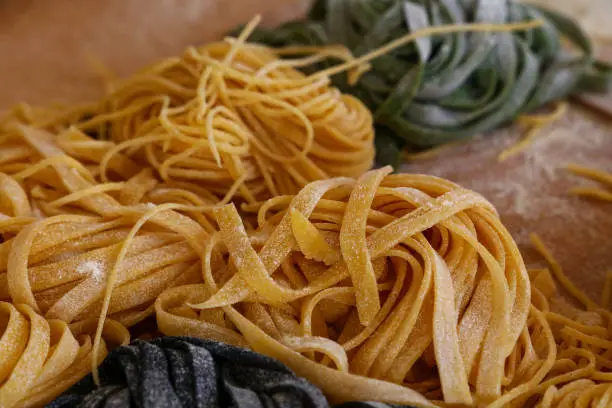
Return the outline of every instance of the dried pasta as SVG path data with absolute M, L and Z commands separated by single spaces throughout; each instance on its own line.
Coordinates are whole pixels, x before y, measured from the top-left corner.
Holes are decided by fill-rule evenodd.
M 570 282 L 550 252 L 536 234 L 531 238 L 535 247 L 550 264 L 550 269 L 529 271 L 532 283 L 532 304 L 527 326 L 520 340 L 521 346 L 516 348 L 509 360 L 508 366 L 526 380 L 523 385 L 516 387 L 514 392 L 499 399 L 491 407 L 527 407 L 550 408 L 573 407 L 608 407 L 612 402 L 612 366 L 610 358 L 612 354 L 612 313 L 604 302 L 610 295 L 610 286 L 604 287 L 603 300 L 601 305 L 590 299 Z M 556 291 L 555 277 L 574 298 L 579 306 L 569 302 Z
M 244 42 L 258 18 L 238 38 L 187 49 L 183 56 L 171 58 L 144 69 L 130 77 L 112 83 L 112 92 L 98 102 L 74 108 L 41 110 L 25 115 L 19 109 L 13 112 L 12 119 L 57 133 L 58 144 L 71 156 L 96 167 L 94 174 L 105 184 L 113 179 L 123 181 L 134 175 L 142 164 L 150 166 L 162 182 L 182 182 L 182 188 L 196 193 L 198 187 L 221 198 L 232 188 L 236 189 L 236 197 L 250 202 L 266 199 L 279 194 L 293 194 L 310 181 L 337 176 L 357 176 L 370 168 L 374 158 L 372 113 L 358 100 L 331 87 L 329 77 L 308 78 L 293 67 L 304 62 L 280 60 L 273 49 Z M 331 50 L 321 55 L 340 54 L 343 59 L 351 59 L 350 54 Z M 107 184 L 102 189 L 111 189 L 119 186 Z
M 97 368 L 109 342 L 126 343 L 127 329 L 155 314 L 158 330 L 164 334 L 208 338 L 257 351 L 278 359 L 320 387 L 332 401 L 369 400 L 419 406 L 560 407 L 569 405 L 606 407 L 612 400 L 612 316 L 609 311 L 612 277 L 606 281 L 600 305 L 575 288 L 537 237 L 533 244 L 550 263 L 550 269 L 527 271 L 517 247 L 491 204 L 481 196 L 445 180 L 425 175 L 395 174 L 387 167 L 367 172 L 374 158 L 372 116 L 361 102 L 329 86 L 329 76 L 349 70 L 350 79 L 355 81 L 371 59 L 424 35 L 473 30 L 493 30 L 496 26 L 437 27 L 404 37 L 368 55 L 354 58 L 341 47 L 273 49 L 245 42 L 257 19 L 237 38 L 188 50 L 180 57 L 167 60 L 109 85 L 109 95 L 96 103 L 70 108 L 16 106 L 0 123 L 0 313 L 4 313 L 0 349 L 0 406 L 26 406 L 44 404 L 90 370 L 98 382 Z M 308 77 L 294 69 L 331 56 L 346 62 Z M 580 302 L 582 309 L 559 301 L 553 276 Z M 610 187 L 610 175 L 574 166 L 572 171 Z M 536 128 L 564 112 L 562 103 L 554 116 L 525 118 Z M 573 193 L 608 199 L 609 190 Z M 307 54 L 298 60 L 279 59 L 284 54 Z
M 516 121 L 518 124 L 528 127 L 528 129 L 524 136 L 518 141 L 516 143 L 505 149 L 498 155 L 498 161 L 503 161 L 513 156 L 522 152 L 535 142 L 542 129 L 547 126 L 557 121 L 565 115 L 568 107 L 568 102 L 562 101 L 557 103 L 552 113 L 546 114 L 523 115 L 518 117 Z
M 34 407 L 48 403 L 83 377 L 89 373 L 91 359 L 101 362 L 108 352 L 107 341 L 112 345 L 117 346 L 129 344 L 129 332 L 117 322 L 107 321 L 102 342 L 101 353 L 93 355 L 92 338 L 89 331 L 90 325 L 83 324 L 72 328 L 60 320 L 46 320 L 27 305 L 0 302 L 0 322 L 2 326 L 0 333 L 0 406 L 5 408 L 18 407 Z
M 245 42 L 260 20 L 256 16 L 237 37 L 199 47 L 190 47 L 182 56 L 167 59 L 144 69 L 129 78 L 106 84 L 111 93 L 99 101 L 80 106 L 33 108 L 23 104 L 16 106 L 7 117 L 0 119 L 0 147 L 10 134 L 11 124 L 20 123 L 51 131 L 66 154 L 85 163 L 96 180 L 108 183 L 112 180 L 124 181 L 136 174 L 143 163 L 150 166 L 161 180 L 198 195 L 204 190 L 207 198 L 224 196 L 230 191 L 243 201 L 254 202 L 285 194 L 294 194 L 311 181 L 341 176 L 357 177 L 370 168 L 374 159 L 374 135 L 372 114 L 359 100 L 330 86 L 330 77 L 344 72 L 352 84 L 369 68 L 370 61 L 423 37 L 462 32 L 505 32 L 535 28 L 543 24 L 539 20 L 508 24 L 473 24 L 431 27 L 403 36 L 376 50 L 355 59 L 344 46 L 271 48 Z M 13 159 L 27 157 L 28 149 L 21 146 L 9 145 L 5 157 L 0 156 L 0 171 L 24 169 Z M 316 63 L 331 57 L 345 62 L 308 76 L 295 69 Z M 305 57 L 293 59 L 281 58 L 288 55 Z M 111 189 L 118 186 L 109 184 L 100 189 Z
M 49 318 L 60 319 L 66 322 L 79 321 L 100 312 L 108 275 L 114 264 L 119 250 L 126 245 L 125 241 L 136 221 L 157 206 L 153 203 L 145 204 L 132 196 L 145 197 L 135 191 L 130 181 L 111 189 L 98 188 L 109 185 L 93 183 L 87 169 L 70 166 L 71 162 L 45 132 L 25 127 L 19 131 L 22 142 L 38 153 L 26 169 L 10 176 L 0 172 L 0 194 L 7 198 L 1 211 L 5 215 L 3 241 L 0 246 L 0 298 L 29 306 Z M 133 239 L 117 272 L 118 280 L 109 311 L 112 317 L 129 326 L 152 313 L 151 305 L 161 291 L 171 285 L 200 282 L 198 250 L 214 227 L 206 222 L 199 223 L 192 218 L 170 211 L 158 216 Z M 117 200 L 123 198 L 132 205 L 123 205 Z M 114 192 L 117 199 L 110 195 L 110 190 Z
M 602 185 L 602 188 L 594 187 L 575 187 L 569 190 L 570 194 L 603 201 L 612 202 L 612 174 L 604 171 L 589 168 L 575 164 L 571 164 L 567 166 L 569 171 L 576 175 L 596 182 Z
M 527 272 L 513 240 L 499 220 L 493 207 L 482 196 L 441 179 L 425 175 L 391 174 L 390 167 L 367 172 L 357 180 L 343 177 L 310 182 L 295 195 L 282 195 L 260 202 L 225 205 L 233 195 L 230 191 L 223 200 L 155 179 L 152 168 L 140 169 L 125 181 L 101 182 L 85 164 L 64 152 L 59 141 L 47 132 L 20 124 L 5 142 L 30 149 L 28 155 L 11 162 L 18 165 L 0 174 L 0 297 L 53 321 L 69 323 L 75 338 L 81 330 L 92 334 L 88 368 L 69 378 L 76 379 L 97 366 L 104 351 L 103 328 L 114 321 L 129 328 L 155 312 L 158 330 L 167 335 L 190 335 L 250 348 L 278 359 L 323 389 L 331 401 L 370 400 L 426 406 L 468 405 L 498 407 L 527 406 L 560 407 L 572 400 L 605 406 L 610 397 L 610 311 L 604 307 L 610 301 L 610 282 L 600 305 L 584 296 L 566 277 L 540 242 L 535 244 L 551 262 L 551 272 L 587 310 L 572 308 L 559 302 L 552 276 L 547 270 Z M 51 388 L 35 398 L 50 398 L 62 390 Z
M 199 254 L 214 227 L 210 218 L 200 212 L 205 208 L 212 208 L 216 200 L 204 201 L 204 197 L 198 197 L 201 207 L 195 207 L 187 199 L 184 204 L 170 193 L 176 189 L 164 188 L 152 192 L 152 173 L 144 169 L 124 183 L 98 184 L 91 172 L 78 161 L 65 154 L 54 141 L 53 134 L 19 124 L 10 135 L 9 142 L 26 146 L 32 153 L 12 163 L 25 165 L 15 169 L 12 174 L 0 173 L 0 195 L 4 197 L 0 220 L 0 299 L 27 306 L 49 319 L 56 319 L 69 323 L 79 324 L 99 315 L 93 341 L 93 356 L 98 355 L 103 346 L 102 337 L 106 315 L 128 327 L 141 321 L 153 313 L 153 302 L 164 289 L 177 285 L 201 282 Z M 173 210 L 184 207 L 200 211 L 190 217 Z M 96 369 L 98 361 L 92 358 L 90 369 Z
M 158 299 L 155 306 L 159 329 L 166 335 L 195 335 L 245 346 L 276 358 L 323 389 L 326 394 L 338 400 L 363 399 L 425 406 L 435 401 L 453 404 L 481 404 L 493 401 L 512 389 L 512 378 L 506 378 L 505 363 L 521 338 L 530 309 L 530 280 L 515 243 L 500 222 L 493 207 L 479 195 L 438 178 L 419 175 L 390 175 L 389 167 L 365 173 L 359 180 L 340 178 L 311 183 L 294 196 L 278 196 L 266 202 L 243 206 L 243 211 L 257 213 L 260 240 L 254 240 L 244 228 L 232 204 L 214 210 L 219 230 L 208 243 L 203 266 L 204 284 L 167 289 Z M 307 225 L 309 239 L 299 232 Z

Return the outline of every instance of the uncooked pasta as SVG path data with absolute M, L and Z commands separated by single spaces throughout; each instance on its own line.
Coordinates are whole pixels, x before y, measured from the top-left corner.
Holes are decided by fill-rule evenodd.
M 558 406 L 572 398 L 604 404 L 609 397 L 610 369 L 609 304 L 611 279 L 599 305 L 574 287 L 538 240 L 536 245 L 551 263 L 552 276 L 547 270 L 527 271 L 514 242 L 489 203 L 479 195 L 447 181 L 425 175 L 391 174 L 390 167 L 368 172 L 358 179 L 340 177 L 309 183 L 295 195 L 280 195 L 261 202 L 228 204 L 231 192 L 221 203 L 177 185 L 164 187 L 147 166 L 123 182 L 98 182 L 89 167 L 64 152 L 50 132 L 19 125 L 5 142 L 28 150 L 0 175 L 1 214 L 0 273 L 2 298 L 53 321 L 70 323 L 74 333 L 84 326 L 93 336 L 88 370 L 94 371 L 105 348 L 102 335 L 106 317 L 130 327 L 155 312 L 158 330 L 167 335 L 186 335 L 211 339 L 254 350 L 281 360 L 299 375 L 309 379 L 333 401 L 369 400 L 425 406 L 459 404 L 499 407 Z M 584 311 L 562 302 L 556 297 L 552 275 L 585 307 Z M 62 389 L 52 388 L 39 398 L 50 399 Z M 30 396 L 6 391 L 13 402 Z
M 142 163 L 148 164 L 163 182 L 182 183 L 182 188 L 194 191 L 201 189 L 221 197 L 234 187 L 237 197 L 250 202 L 282 194 L 293 194 L 310 181 L 337 176 L 357 176 L 371 167 L 374 155 L 372 114 L 360 101 L 331 87 L 329 77 L 309 78 L 292 67 L 304 61 L 283 61 L 268 47 L 243 42 L 252 29 L 248 26 L 239 38 L 187 49 L 183 55 L 168 59 L 142 70 L 130 77 L 111 84 L 111 93 L 98 102 L 80 107 L 32 112 L 15 116 L 29 124 L 57 132 L 58 144 L 71 156 L 99 167 L 94 174 L 104 183 L 133 176 Z M 321 54 L 351 58 L 340 51 L 329 50 Z M 112 189 L 114 184 L 102 188 Z
M 374 134 L 372 114 L 359 100 L 330 86 L 332 76 L 345 73 L 352 84 L 369 68 L 369 62 L 420 38 L 459 32 L 506 32 L 531 29 L 542 25 L 540 20 L 511 24 L 477 24 L 431 27 L 409 34 L 356 59 L 342 46 L 316 47 L 294 47 L 278 50 L 245 41 L 260 20 L 255 17 L 237 37 L 199 47 L 190 47 L 182 56 L 167 59 L 142 70 L 131 77 L 107 84 L 111 93 L 99 101 L 80 106 L 33 108 L 19 104 L 0 123 L 0 143 L 10 137 L 11 124 L 20 123 L 51 131 L 64 152 L 83 163 L 97 180 L 104 183 L 123 182 L 135 175 L 144 163 L 155 170 L 155 176 L 165 183 L 197 195 L 213 196 L 218 200 L 230 192 L 243 201 L 254 202 L 285 194 L 294 194 L 311 181 L 340 176 L 357 177 L 370 168 L 374 159 Z M 6 154 L 0 158 L 0 171 L 20 169 L 20 164 L 12 161 L 28 155 L 28 149 L 18 145 L 8 145 Z M 345 62 L 308 76 L 296 70 L 330 57 Z M 297 59 L 282 59 L 286 55 L 307 55 Z M 107 191 L 119 186 L 110 184 L 100 188 Z
M 533 243 L 551 265 L 549 269 L 527 271 L 515 244 L 488 202 L 475 193 L 435 177 L 419 175 L 389 175 L 389 168 L 369 172 L 357 180 L 341 178 L 312 183 L 295 196 L 281 196 L 242 208 L 257 215 L 258 230 L 247 232 L 233 204 L 214 210 L 219 231 L 213 234 L 204 254 L 203 269 L 204 283 L 167 289 L 158 299 L 155 306 L 159 329 L 166 335 L 186 335 L 208 338 L 251 349 L 276 358 L 323 389 L 331 401 L 368 400 L 415 405 L 513 407 L 560 407 L 573 400 L 604 407 L 612 394 L 610 340 L 609 283 L 599 306 L 574 286 L 536 236 Z M 580 310 L 557 295 L 555 279 L 585 308 Z
M 566 114 L 568 104 L 564 101 L 556 103 L 556 106 L 552 113 L 548 114 L 542 114 L 524 115 L 520 116 L 516 119 L 516 123 L 527 128 L 526 132 L 519 141 L 502 151 L 498 156 L 498 161 L 503 161 L 513 156 L 522 152 L 535 142 L 542 129 L 548 125 L 557 121 Z
M 601 304 L 592 300 L 571 282 L 553 256 L 537 235 L 532 235 L 532 242 L 549 264 L 549 268 L 529 271 L 532 284 L 532 303 L 528 321 L 518 345 L 506 365 L 526 381 L 509 394 L 496 401 L 491 407 L 513 407 L 534 406 L 543 408 L 562 407 L 609 407 L 612 403 L 612 359 L 612 314 L 609 308 L 610 284 L 604 285 Z M 557 292 L 555 278 L 573 299 L 572 303 Z
M 257 19 L 237 38 L 188 50 L 179 58 L 168 59 L 124 80 L 109 84 L 110 95 L 98 102 L 73 108 L 16 106 L 0 123 L 0 312 L 4 313 L 0 346 L 0 406 L 30 406 L 47 402 L 90 370 L 99 384 L 97 368 L 109 342 L 126 343 L 127 330 L 152 316 L 162 334 L 206 338 L 257 351 L 277 359 L 322 389 L 331 402 L 374 401 L 422 406 L 559 407 L 575 402 L 577 406 L 607 406 L 612 396 L 612 316 L 609 311 L 612 277 L 606 281 L 600 305 L 575 288 L 537 237 L 533 242 L 550 264 L 550 269 L 527 271 L 515 243 L 490 203 L 479 194 L 432 176 L 393 173 L 389 167 L 368 171 L 374 155 L 371 113 L 357 100 L 329 86 L 329 76 L 344 72 L 354 81 L 372 58 L 423 36 L 458 31 L 518 28 L 488 26 L 437 27 L 402 38 L 371 54 L 355 58 L 339 47 L 274 50 L 244 42 Z M 331 56 L 346 62 L 307 77 L 294 68 Z M 610 187 L 609 175 L 573 166 L 572 171 Z M 582 307 L 558 300 L 553 275 Z M 293 60 L 278 59 L 284 53 L 307 55 Z M 539 127 L 546 118 L 532 117 L 530 124 Z M 601 188 L 597 194 L 575 193 L 603 198 L 608 191 Z
M 92 358 L 99 362 L 103 360 L 108 351 L 106 340 L 102 340 L 99 354 L 93 354 L 92 336 L 88 330 L 92 328 L 86 322 L 71 328 L 62 320 L 46 320 L 27 305 L 0 302 L 0 322 L 2 326 L 0 333 L 0 404 L 3 408 L 40 406 L 49 402 L 84 376 L 90 371 L 90 362 Z M 105 326 L 104 337 L 112 345 L 119 346 L 129 344 L 129 333 L 121 324 L 108 320 Z
M 81 165 L 68 157 L 50 141 L 50 136 L 45 132 L 23 127 L 18 133 L 22 142 L 39 155 L 31 155 L 25 169 L 12 175 L 0 174 L 0 193 L 4 198 L 2 212 L 5 218 L 1 220 L 4 239 L 0 247 L 0 298 L 28 305 L 49 318 L 60 319 L 67 322 L 79 321 L 101 311 L 101 298 L 107 284 L 107 276 L 121 247 L 138 219 L 157 207 L 153 203 L 141 204 L 139 188 L 146 184 L 147 177 L 139 175 L 125 183 L 99 184 L 92 181 L 93 176 Z M 114 318 L 129 326 L 153 312 L 150 307 L 159 293 L 165 288 L 174 284 L 194 283 L 200 280 L 198 256 L 199 241 L 204 240 L 213 229 L 203 216 L 202 223 L 168 210 L 135 237 L 117 273 L 119 277 L 110 312 Z M 131 205 L 120 204 L 121 199 Z
M 199 254 L 214 227 L 203 213 L 191 218 L 172 210 L 183 206 L 168 192 L 160 189 L 150 196 L 151 174 L 145 169 L 124 183 L 112 184 L 96 183 L 92 174 L 79 162 L 65 154 L 54 142 L 51 133 L 19 125 L 9 140 L 28 147 L 30 154 L 12 164 L 25 164 L 14 169 L 13 175 L 0 175 L 0 193 L 3 197 L 1 230 L 3 241 L 0 246 L 0 298 L 28 306 L 45 317 L 70 323 L 82 322 L 94 316 L 101 315 L 93 344 L 94 355 L 98 355 L 104 322 L 107 315 L 129 327 L 151 315 L 156 297 L 166 288 L 201 281 Z M 92 367 L 97 366 L 97 360 L 91 359 Z
M 570 190 L 570 194 L 605 201 L 612 202 L 612 173 L 607 172 L 600 170 L 589 168 L 575 164 L 571 164 L 567 166 L 569 171 L 578 176 L 595 182 L 601 185 L 601 187 L 575 187 Z
M 319 389 L 304 379 L 297 376 L 279 362 L 246 349 L 202 339 L 165 336 L 148 342 L 137 340 L 128 346 L 114 350 L 100 366 L 102 385 L 97 387 L 91 376 L 87 377 L 52 403 L 46 408 L 107 408 L 111 406 L 125 408 L 155 407 L 252 408 L 255 401 L 266 401 L 268 407 L 281 408 L 331 408 L 325 397 Z M 207 375 L 214 371 L 216 375 Z M 360 408 L 375 408 L 367 406 Z
M 500 222 L 492 206 L 479 195 L 436 177 L 416 175 L 390 175 L 389 167 L 363 174 L 358 180 L 340 178 L 311 183 L 295 196 L 280 196 L 263 203 L 244 206 L 243 210 L 257 214 L 260 239 L 251 239 L 232 204 L 214 210 L 219 229 L 208 243 L 203 264 L 204 284 L 169 289 L 157 299 L 156 308 L 159 329 L 166 334 L 204 336 L 238 345 L 245 345 L 276 358 L 323 389 L 326 394 L 338 400 L 362 399 L 428 405 L 415 390 L 429 399 L 459 404 L 480 404 L 493 401 L 512 388 L 504 368 L 525 327 L 530 306 L 529 278 L 515 243 Z

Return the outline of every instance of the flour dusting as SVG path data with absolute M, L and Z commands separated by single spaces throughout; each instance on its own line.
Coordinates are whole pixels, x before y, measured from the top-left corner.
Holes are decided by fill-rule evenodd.
M 97 282 L 101 281 L 103 277 L 103 268 L 101 262 L 92 261 L 88 261 L 78 266 L 77 272 L 81 274 L 90 276 L 92 278 Z
M 606 269 L 612 269 L 612 249 L 602 243 L 612 229 L 611 205 L 568 195 L 568 189 L 577 186 L 593 185 L 590 181 L 572 175 L 565 167 L 571 163 L 612 172 L 612 124 L 573 106 L 565 117 L 541 130 L 535 142 L 524 151 L 500 163 L 497 158 L 500 152 L 517 141 L 525 129 L 515 126 L 482 136 L 442 151 L 439 155 L 431 159 L 406 164 L 401 170 L 406 172 L 430 174 L 449 179 L 482 194 L 496 206 L 502 219 L 525 254 L 528 261 L 532 258 L 540 262 L 540 257 L 529 257 L 529 232 L 539 233 L 570 275 L 586 282 L 584 286 L 599 291 Z

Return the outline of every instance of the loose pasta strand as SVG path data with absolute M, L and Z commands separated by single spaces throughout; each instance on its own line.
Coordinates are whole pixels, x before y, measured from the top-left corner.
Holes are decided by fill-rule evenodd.
M 570 164 L 566 167 L 569 171 L 576 175 L 596 182 L 602 185 L 604 188 L 590 187 L 575 187 L 569 190 L 570 194 L 608 202 L 612 202 L 612 174 L 604 171 L 589 168 L 575 164 Z
M 556 103 L 554 110 L 550 114 L 538 115 L 528 115 L 520 116 L 517 120 L 517 124 L 528 126 L 529 128 L 527 132 L 518 142 L 502 151 L 498 156 L 498 161 L 503 161 L 511 157 L 520 153 L 533 144 L 543 128 L 557 121 L 566 114 L 568 106 L 567 102 L 563 101 Z
M 435 340 L 431 364 L 447 369 L 435 375 L 439 390 L 447 401 L 467 404 L 495 396 L 495 385 L 485 384 L 483 395 L 475 393 L 476 380 L 465 366 L 459 341 L 468 333 L 460 335 L 460 321 L 455 299 L 472 293 L 482 277 L 476 271 L 479 255 L 486 266 L 482 275 L 496 278 L 495 297 L 506 299 L 516 310 L 516 325 L 524 325 L 529 312 L 528 277 L 519 271 L 522 261 L 513 241 L 485 200 L 448 182 L 426 176 L 390 175 L 387 168 L 367 173 L 353 183 L 341 180 L 321 191 L 315 183 L 295 197 L 273 199 L 259 207 L 260 231 L 271 231 L 256 248 L 233 205 L 217 208 L 215 216 L 221 232 L 218 239 L 225 245 L 213 245 L 205 252 L 206 276 L 205 295 L 197 298 L 185 296 L 194 287 L 170 289 L 167 296 L 204 316 L 212 316 L 221 309 L 236 327 L 235 333 L 256 350 L 280 359 L 294 370 L 322 387 L 326 393 L 339 400 L 355 398 L 356 374 L 375 377 L 378 382 L 361 384 L 357 395 L 377 396 L 380 401 L 428 405 L 407 387 L 415 376 L 423 381 L 433 378 L 421 365 L 430 360 L 426 349 Z M 492 335 L 502 329 L 510 332 L 510 313 L 494 306 L 490 295 L 480 309 L 473 309 L 473 320 L 484 328 L 476 350 L 488 347 L 489 367 L 499 367 L 498 382 L 502 383 L 504 350 L 512 351 L 516 339 Z M 447 243 L 453 246 L 443 256 L 436 254 L 441 248 L 426 231 L 447 228 L 453 236 Z M 158 325 L 169 328 L 167 333 L 180 334 L 178 322 L 163 306 L 158 302 Z M 364 325 L 360 324 L 360 299 L 370 307 L 372 289 L 381 303 Z M 500 242 L 498 249 L 479 243 L 475 230 L 460 227 L 468 220 L 479 225 L 478 230 L 489 234 L 482 242 Z M 395 371 L 403 369 L 392 365 L 401 360 L 408 364 L 402 377 L 393 380 Z M 482 313 L 487 304 L 497 322 L 493 329 L 487 329 L 489 314 Z M 218 338 L 225 328 L 212 328 L 209 320 L 202 328 Z M 415 351 L 412 344 L 424 344 L 410 363 L 404 350 Z M 383 367 L 374 361 L 388 356 L 398 356 Z M 503 283 L 507 278 L 516 282 L 514 301 L 510 296 L 510 282 Z M 287 317 L 281 325 L 276 310 L 283 310 Z M 213 246 L 221 251 L 220 260 L 213 260 Z M 353 257 L 355 251 L 369 253 L 369 258 Z M 416 271 L 411 280 L 402 278 L 409 269 Z M 359 295 L 360 283 L 368 284 L 365 294 Z M 466 269 L 455 269 L 456 262 L 471 266 Z M 463 284 L 465 272 L 475 275 Z M 296 331 L 304 338 L 299 344 L 295 341 Z M 345 383 L 350 388 L 338 390 L 337 383 Z M 321 351 L 326 357 L 320 360 L 313 351 Z M 193 330 L 200 325 L 194 320 L 188 326 Z M 404 246 L 416 251 L 413 257 Z M 373 279 L 365 279 L 366 273 L 372 273 Z M 343 372 L 347 358 L 349 372 Z

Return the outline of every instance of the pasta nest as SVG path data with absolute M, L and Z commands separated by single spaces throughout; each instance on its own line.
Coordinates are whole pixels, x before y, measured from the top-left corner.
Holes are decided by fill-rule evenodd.
M 374 159 L 374 132 L 371 112 L 357 99 L 331 87 L 329 76 L 308 77 L 292 66 L 308 63 L 309 59 L 281 60 L 275 51 L 263 46 L 245 43 L 239 38 L 188 49 L 182 56 L 168 59 L 145 69 L 126 79 L 111 82 L 109 95 L 95 103 L 77 107 L 34 109 L 22 106 L 15 109 L 0 125 L 6 135 L 10 133 L 10 124 L 16 122 L 51 131 L 64 151 L 92 168 L 92 173 L 102 182 L 125 180 L 133 176 L 146 164 L 155 170 L 156 176 L 164 182 L 179 182 L 188 191 L 223 197 L 231 191 L 240 199 L 253 202 L 284 194 L 294 194 L 311 181 L 340 176 L 356 177 L 371 167 Z M 311 58 L 340 54 L 343 59 L 351 58 L 349 53 L 332 49 Z
M 53 142 L 53 136 L 43 131 L 22 126 L 11 141 L 34 151 L 23 169 L 11 175 L 0 173 L 0 299 L 26 305 L 50 319 L 59 319 L 68 323 L 81 321 L 104 314 L 129 327 L 152 314 L 154 301 L 163 290 L 171 286 L 202 282 L 199 254 L 214 227 L 202 213 L 192 218 L 172 210 L 182 206 L 169 189 L 159 189 L 151 195 L 148 188 L 157 184 L 144 182 L 151 174 L 145 170 L 133 180 L 113 186 L 115 191 L 106 191 L 109 184 L 97 184 L 88 170 L 65 154 Z M 108 298 L 108 309 L 103 309 L 105 293 Z M 151 200 L 145 204 L 140 201 L 144 197 Z
M 5 302 L 0 302 L 0 375 L 0 406 L 7 408 L 16 407 L 32 407 L 45 405 L 90 372 L 92 358 L 100 363 L 108 353 L 108 346 L 127 345 L 130 339 L 129 332 L 122 326 L 116 322 L 109 320 L 105 323 L 101 344 L 100 353 L 94 358 L 91 330 L 95 325 L 95 320 L 71 326 L 60 320 L 46 320 L 27 305 L 15 305 Z
M 390 174 L 390 167 L 364 173 L 359 179 L 339 178 L 311 183 L 297 194 L 275 197 L 265 202 L 242 206 L 243 211 L 256 215 L 258 228 L 247 232 L 235 207 L 230 204 L 213 211 L 219 230 L 211 236 L 203 256 L 204 284 L 175 287 L 164 292 L 155 304 L 159 329 L 166 335 L 192 335 L 248 347 L 278 359 L 323 389 L 326 395 L 337 400 L 371 400 L 428 406 L 428 399 L 460 404 L 479 404 L 496 399 L 514 384 L 506 377 L 505 364 L 527 323 L 530 306 L 530 281 L 518 249 L 490 203 L 481 196 L 442 179 L 424 175 Z

